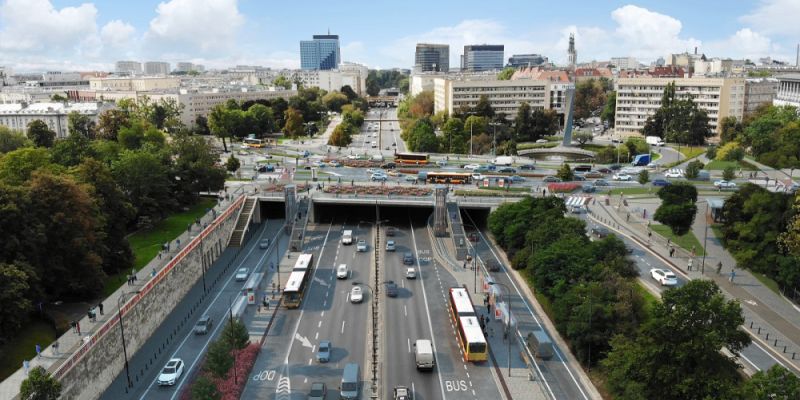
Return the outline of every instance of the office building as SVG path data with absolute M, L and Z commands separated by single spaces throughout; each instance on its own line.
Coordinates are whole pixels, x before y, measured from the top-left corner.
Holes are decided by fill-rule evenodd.
M 516 54 L 511 56 L 508 60 L 507 66 L 515 68 L 529 67 L 533 67 L 540 66 L 549 62 L 548 58 L 543 56 L 539 54 Z
M 300 42 L 301 62 L 301 68 L 304 70 L 328 70 L 337 69 L 341 61 L 340 56 L 340 52 L 339 39 L 338 35 L 329 35 L 314 35 L 313 40 Z
M 144 63 L 144 73 L 148 75 L 165 75 L 169 74 L 170 70 L 170 64 L 166 62 L 160 62 L 150 61 Z
M 462 63 L 461 67 L 463 71 L 477 72 L 478 71 L 498 70 L 503 68 L 504 62 L 504 45 L 465 45 L 462 57 Z
M 418 72 L 449 72 L 449 45 L 443 44 L 435 44 L 419 43 L 416 45 L 415 58 L 415 63 L 414 70 Z
M 0 104 L 0 125 L 5 126 L 12 130 L 25 131 L 29 123 L 35 120 L 40 120 L 46 123 L 49 128 L 55 132 L 57 138 L 66 138 L 68 134 L 68 115 L 73 112 L 88 116 L 96 122 L 98 115 L 107 109 L 112 108 L 114 104 L 93 102 L 83 103 L 42 102 L 33 104 L 20 103 Z
M 633 57 L 611 57 L 610 63 L 615 66 L 619 70 L 624 70 L 639 69 L 639 63 L 637 59 Z
M 779 84 L 776 97 L 773 103 L 780 106 L 787 105 L 797 107 L 800 111 L 800 73 L 791 73 L 787 74 L 779 75 L 775 77 L 779 82 Z
M 676 88 L 676 94 L 678 98 L 685 98 L 691 95 L 696 105 L 707 112 L 710 126 L 715 132 L 719 133 L 719 121 L 729 115 L 741 120 L 743 116 L 745 103 L 745 78 L 622 78 L 617 80 L 617 100 L 616 104 L 615 133 L 620 136 L 629 136 L 639 134 L 649 116 L 653 115 L 660 106 L 664 89 L 668 83 L 675 82 Z
M 496 113 L 501 113 L 509 120 L 513 120 L 516 116 L 520 105 L 526 101 L 533 110 L 551 109 L 551 105 L 561 106 L 563 102 L 563 88 L 560 99 L 551 100 L 551 85 L 559 83 L 548 80 L 529 79 L 507 80 L 499 80 L 495 78 L 455 77 L 438 77 L 433 79 L 434 95 L 434 112 L 444 111 L 451 115 L 455 111 L 463 107 L 475 107 L 481 96 L 485 96 Z
M 89 89 L 97 91 L 146 91 L 178 88 L 180 85 L 180 78 L 176 77 L 109 77 L 105 78 L 93 78 L 89 79 Z
M 115 67 L 115 73 L 123 75 L 136 75 L 142 73 L 142 63 L 135 61 L 117 61 Z
M 754 112 L 763 104 L 772 104 L 777 95 L 780 82 L 778 79 L 772 78 L 747 78 L 745 86 L 745 96 L 744 117 Z

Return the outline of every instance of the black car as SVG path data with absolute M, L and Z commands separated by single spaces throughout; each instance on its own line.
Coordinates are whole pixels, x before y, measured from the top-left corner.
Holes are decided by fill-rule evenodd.
M 394 169 L 396 168 L 396 164 L 393 162 L 389 162 L 382 165 L 381 164 L 381 168 L 386 169 Z
M 497 260 L 493 259 L 488 259 L 485 264 L 487 269 L 492 272 L 496 272 L 501 271 L 501 267 Z
M 524 164 L 519 167 L 520 170 L 535 170 L 535 166 L 531 164 Z
M 595 226 L 591 228 L 591 234 L 596 237 L 601 239 L 606 237 L 610 234 L 609 233 L 608 229 L 605 228 L 600 226 Z
M 398 286 L 392 281 L 390 281 L 386 283 L 386 292 L 388 297 L 397 297 L 398 293 Z
M 621 169 L 622 167 L 621 165 L 615 164 L 610 166 L 609 165 L 609 169 L 613 171 L 616 171 Z
M 498 172 L 503 173 L 515 173 L 517 172 L 516 169 L 509 167 L 506 167 L 498 169 Z
M 391 226 L 390 226 L 386 228 L 386 236 L 392 237 L 395 236 L 395 228 Z
M 596 171 L 604 174 L 608 174 L 612 173 L 612 170 L 608 168 L 600 168 Z

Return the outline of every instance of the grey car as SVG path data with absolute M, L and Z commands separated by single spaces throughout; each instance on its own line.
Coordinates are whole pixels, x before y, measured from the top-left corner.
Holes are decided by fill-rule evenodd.
M 325 400 L 327 393 L 327 388 L 325 383 L 317 382 L 312 383 L 310 391 L 308 395 L 308 400 Z
M 327 340 L 322 340 L 324 341 L 320 341 L 319 346 L 317 353 L 317 361 L 321 363 L 325 363 L 330 361 L 331 347 L 332 347 L 331 342 Z
M 211 317 L 207 315 L 203 315 L 197 322 L 193 330 L 195 334 L 202 335 L 207 334 L 210 330 L 213 324 L 213 321 Z
M 395 251 L 396 249 L 395 241 L 393 240 L 388 240 L 386 243 L 386 251 Z

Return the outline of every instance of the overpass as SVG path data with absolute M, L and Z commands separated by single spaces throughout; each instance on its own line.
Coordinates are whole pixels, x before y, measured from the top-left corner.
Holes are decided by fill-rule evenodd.
M 366 100 L 370 106 L 397 106 L 398 101 L 399 97 L 397 96 L 368 96 Z

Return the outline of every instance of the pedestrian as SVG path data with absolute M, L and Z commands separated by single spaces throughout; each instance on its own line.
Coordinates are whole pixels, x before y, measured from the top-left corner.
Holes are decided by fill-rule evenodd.
M 81 333 L 80 322 L 78 321 L 76 321 L 76 327 L 77 333 L 80 337 Z
M 102 302 L 100 303 L 99 303 L 97 307 L 101 316 L 104 315 L 104 307 Z
M 650 240 L 652 236 L 652 231 L 648 230 L 648 240 Z
M 161 260 L 162 258 L 162 253 L 160 250 L 158 254 L 158 259 Z
M 626 222 L 629 222 L 630 218 L 630 212 L 628 212 L 626 218 Z
M 23 360 L 23 366 L 25 375 L 27 376 L 29 371 L 29 361 L 27 360 Z
M 59 343 L 60 342 L 56 341 L 52 344 L 52 350 L 54 355 L 57 356 L 59 355 Z
M 669 253 L 670 258 L 672 258 L 674 254 L 675 250 L 675 248 L 671 245 L 670 244 Z
M 466 269 L 467 264 L 465 260 L 463 263 L 463 268 Z
M 721 273 L 721 270 L 723 266 L 721 261 L 719 262 L 718 262 L 717 266 L 716 271 L 718 275 Z
M 70 326 L 74 334 L 75 333 L 77 332 L 76 327 L 76 323 L 74 320 L 70 322 Z
M 731 283 L 733 283 L 736 275 L 735 269 L 732 269 L 730 273 L 730 277 L 729 279 Z
M 35 345 L 35 350 L 37 354 L 37 357 L 41 357 L 41 346 L 38 344 Z
M 155 277 L 156 273 L 156 269 L 153 267 L 151 271 L 151 277 Z
M 696 249 L 694 245 L 693 245 L 691 249 L 691 256 L 694 257 L 696 256 Z
M 693 261 L 694 260 L 690 258 L 688 261 L 688 271 L 692 271 Z
M 647 211 L 645 208 L 643 211 L 643 219 L 647 219 Z
M 176 248 L 179 249 L 180 247 L 180 239 L 176 239 Z
M 667 246 L 670 247 L 671 247 L 671 238 L 668 238 L 667 242 Z

